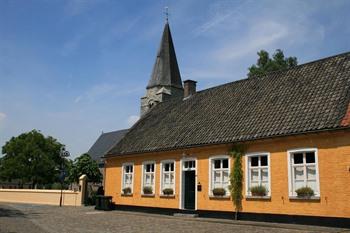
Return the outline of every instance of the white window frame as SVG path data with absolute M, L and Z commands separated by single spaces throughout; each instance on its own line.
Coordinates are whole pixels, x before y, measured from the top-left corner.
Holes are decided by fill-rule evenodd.
M 208 195 L 210 196 L 214 196 L 212 192 L 212 186 L 213 168 L 213 161 L 215 160 L 224 159 L 228 159 L 228 177 L 229 181 L 228 181 L 230 184 L 230 180 L 231 164 L 231 159 L 229 155 L 217 155 L 215 156 L 211 156 L 209 159 L 209 167 L 208 165 L 209 173 L 209 186 Z M 224 197 L 226 197 L 230 196 L 230 192 L 228 188 L 226 189 L 226 193 Z M 229 183 L 228 185 L 230 185 Z
M 315 173 L 316 179 L 316 184 L 317 190 L 314 190 L 315 197 L 320 197 L 320 182 L 319 175 L 318 156 L 318 149 L 316 148 L 303 148 L 299 149 L 287 150 L 288 170 L 288 176 L 289 196 L 292 197 L 297 197 L 297 194 L 293 191 L 294 181 L 293 171 L 292 166 L 293 166 L 292 155 L 295 153 L 301 153 L 314 152 L 315 156 L 315 162 L 314 164 L 316 168 L 316 175 Z M 304 155 L 303 156 L 303 164 L 297 166 L 303 166 L 304 168 L 304 175 L 306 178 L 306 170 L 305 172 L 306 166 L 306 159 Z
M 261 178 L 261 169 L 266 168 L 267 166 L 268 172 L 268 184 L 266 197 L 271 197 L 271 172 L 270 153 L 268 152 L 252 152 L 254 153 L 249 153 L 245 155 L 245 167 L 246 193 L 245 191 L 246 196 L 250 197 L 252 196 L 250 191 L 249 190 L 251 185 L 250 182 L 250 170 L 251 170 L 249 162 L 251 157 L 254 157 L 259 156 L 259 157 L 263 156 L 267 156 L 267 159 L 268 165 L 263 167 L 260 165 L 261 161 L 261 159 L 259 159 L 259 163 L 258 166 L 253 168 L 254 169 L 259 169 L 259 185 L 261 181 L 260 176 Z
M 159 191 L 160 195 L 164 195 L 163 192 L 163 188 L 164 190 L 163 185 L 164 187 L 163 182 L 163 172 L 164 164 L 171 163 L 175 164 L 174 165 L 174 172 L 173 170 L 174 176 L 174 182 L 173 187 L 172 187 L 174 192 L 173 194 L 174 196 L 176 192 L 175 188 L 176 184 L 176 161 L 174 160 L 163 160 L 162 162 L 161 160 L 160 167 L 160 187 Z
M 156 192 L 155 188 L 156 178 L 156 162 L 154 161 L 144 161 L 142 164 L 142 175 L 141 190 L 141 194 L 144 195 L 145 195 L 143 191 L 144 185 L 144 178 L 145 178 L 144 176 L 146 175 L 145 172 L 146 165 L 150 164 L 154 164 L 154 171 L 152 172 L 153 174 L 153 180 L 152 189 L 153 193 L 149 195 L 155 195 L 155 190 Z
M 132 166 L 132 174 L 131 172 L 132 178 L 132 183 L 130 189 L 131 187 L 131 194 L 133 194 L 134 178 L 135 178 L 134 176 L 135 168 L 134 163 L 130 162 L 126 163 L 123 163 L 122 166 L 122 170 L 121 185 L 122 183 L 121 188 L 121 192 L 123 195 L 123 189 L 127 187 L 128 187 L 130 186 L 125 186 L 124 178 L 125 172 L 125 167 L 128 166 Z

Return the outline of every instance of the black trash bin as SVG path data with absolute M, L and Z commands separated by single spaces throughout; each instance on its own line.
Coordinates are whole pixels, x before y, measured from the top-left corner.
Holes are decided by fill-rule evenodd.
M 96 204 L 95 209 L 98 210 L 103 210 L 107 211 L 112 210 L 112 196 L 108 196 L 98 195 L 96 197 Z

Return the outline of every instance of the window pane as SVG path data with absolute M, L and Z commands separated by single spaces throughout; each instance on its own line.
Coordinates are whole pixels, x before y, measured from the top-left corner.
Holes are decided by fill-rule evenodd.
M 306 163 L 315 163 L 315 156 L 314 152 L 307 152 L 306 155 Z
M 227 171 L 223 171 L 223 181 L 224 183 L 228 182 L 229 178 L 229 172 Z
M 262 181 L 268 181 L 268 169 L 261 169 L 261 177 Z
M 258 166 L 259 157 L 251 157 L 251 166 L 253 167 Z
M 130 173 L 134 172 L 133 171 L 133 167 L 134 166 L 130 165 Z
M 192 168 L 195 168 L 196 167 L 195 162 L 196 161 L 191 161 L 192 163 Z
M 301 153 L 296 153 L 292 156 L 294 156 L 294 164 L 302 164 L 303 162 L 303 154 Z
M 300 181 L 294 181 L 294 191 L 300 188 L 305 186 L 305 184 L 303 180 L 298 180 Z
M 315 190 L 313 191 L 318 193 L 319 191 L 317 189 L 316 180 L 312 181 L 307 181 L 306 185 L 312 189 Z
M 214 182 L 217 183 L 221 183 L 221 172 L 219 171 L 215 171 L 214 174 Z
M 259 180 L 259 173 L 258 169 L 252 169 L 251 172 L 251 181 L 254 182 L 258 182 Z
M 166 183 L 169 183 L 170 179 L 170 177 L 168 173 L 167 173 L 163 175 L 164 179 L 163 177 L 163 181 L 166 185 Z
M 151 172 L 154 172 L 154 164 L 151 164 Z
M 172 172 L 170 175 L 170 183 L 173 184 L 174 182 L 174 174 Z
M 169 170 L 174 171 L 174 163 L 171 163 L 171 169 Z
M 221 160 L 214 160 L 214 168 L 217 169 L 221 167 Z
M 125 166 L 125 167 L 124 170 L 125 168 L 125 173 L 129 173 L 129 166 Z
M 314 166 L 307 166 L 306 170 L 307 174 L 307 179 L 310 180 L 315 180 L 316 178 L 316 167 Z
M 165 164 L 163 165 L 165 165 L 164 168 L 165 171 L 169 171 L 169 164 L 167 163 Z
M 267 166 L 268 164 L 267 156 L 263 156 L 259 157 L 261 158 L 261 166 Z
M 228 168 L 228 159 L 224 159 L 222 160 L 223 164 L 223 168 Z
M 189 162 L 187 161 L 184 162 L 184 167 L 187 168 L 188 168 Z
M 294 178 L 297 180 L 303 180 L 304 178 L 304 168 L 302 167 L 294 167 Z

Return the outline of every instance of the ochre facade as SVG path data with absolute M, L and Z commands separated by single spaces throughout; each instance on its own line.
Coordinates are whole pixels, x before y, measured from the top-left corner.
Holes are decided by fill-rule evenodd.
M 243 184 L 243 195 L 242 212 L 319 216 L 350 218 L 350 130 L 318 133 L 284 137 L 247 142 L 247 153 L 270 152 L 270 182 L 271 188 L 271 199 L 245 199 L 245 184 Z M 196 210 L 234 211 L 234 206 L 230 198 L 214 198 L 209 196 L 209 157 L 220 155 L 227 155 L 231 145 L 217 145 L 215 146 L 207 146 L 163 152 L 138 154 L 118 157 L 113 157 L 106 159 L 106 171 L 105 189 L 106 195 L 112 196 L 115 204 L 181 209 L 181 176 L 180 161 L 184 158 L 190 157 L 196 159 L 196 183 L 202 185 L 202 190 L 196 192 Z M 318 148 L 318 163 L 320 198 L 316 200 L 296 200 L 289 197 L 288 178 L 288 150 L 301 148 Z M 165 160 L 172 160 L 176 160 L 175 173 L 175 197 L 164 197 L 160 195 L 160 161 Z M 155 176 L 155 195 L 151 197 L 141 196 L 142 164 L 146 161 L 156 161 Z M 132 196 L 122 196 L 122 163 L 134 162 L 134 179 Z M 244 157 L 241 162 L 245 171 L 245 160 Z M 232 166 L 233 160 L 230 160 Z

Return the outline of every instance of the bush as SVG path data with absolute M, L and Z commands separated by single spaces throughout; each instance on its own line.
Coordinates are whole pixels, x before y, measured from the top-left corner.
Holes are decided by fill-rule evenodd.
M 131 194 L 131 190 L 132 191 L 130 187 L 125 187 L 127 188 L 123 188 L 123 194 L 127 194 L 125 195 L 130 194 Z
M 226 192 L 227 191 L 223 188 L 214 188 L 212 191 L 214 196 L 225 196 Z
M 257 185 L 259 186 L 254 186 L 250 188 L 250 193 L 251 191 L 252 196 L 265 196 L 267 195 L 267 191 L 266 187 L 262 185 Z
M 311 188 L 306 186 L 307 187 L 302 187 L 294 191 L 296 192 L 298 197 L 308 197 L 308 198 L 312 196 L 314 196 L 314 192 L 312 188 L 311 190 Z
M 153 194 L 153 190 L 151 186 L 146 186 L 144 187 L 143 188 L 143 193 L 146 194 Z
M 163 189 L 163 194 L 166 195 L 173 195 L 174 194 L 174 190 L 171 188 L 167 188 Z

